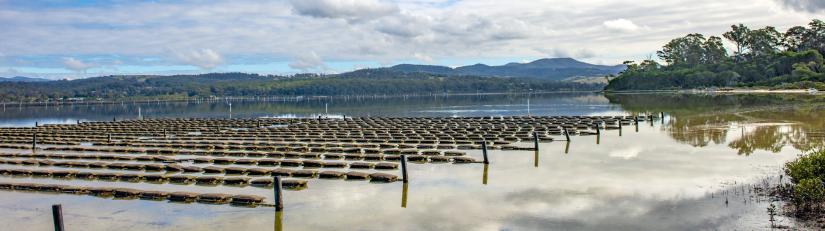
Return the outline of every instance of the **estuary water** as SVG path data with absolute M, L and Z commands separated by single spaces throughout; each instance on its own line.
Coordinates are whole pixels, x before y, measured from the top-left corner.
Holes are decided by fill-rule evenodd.
M 779 181 L 783 163 L 825 144 L 825 95 L 791 94 L 731 94 L 727 95 L 548 93 L 538 94 L 361 98 L 300 98 L 289 100 L 241 100 L 55 105 L 43 106 L 5 106 L 0 115 L 0 127 L 19 127 L 59 123 L 181 117 L 218 118 L 287 117 L 453 117 L 476 116 L 619 115 L 658 114 L 664 119 L 602 132 L 600 136 L 571 136 L 571 141 L 541 142 L 538 152 L 493 150 L 489 152 L 491 164 L 408 164 L 410 183 L 405 187 L 400 183 L 379 184 L 338 180 L 310 179 L 308 189 L 284 192 L 285 212 L 277 213 L 270 207 L 245 208 L 226 205 L 184 204 L 139 200 L 116 200 L 82 196 L 0 190 L 0 230 L 52 230 L 51 204 L 62 204 L 66 229 L 72 230 L 661 230 L 770 230 L 771 222 L 767 210 L 771 203 L 750 190 L 753 185 Z M 142 189 L 255 194 L 272 199 L 272 189 L 248 187 L 140 184 Z M 136 187 L 132 182 L 76 181 L 0 176 L 0 182 L 54 183 L 87 186 Z M 779 216 L 774 223 L 789 227 L 797 226 L 793 219 Z M 481 151 L 469 150 L 467 155 L 480 159 Z

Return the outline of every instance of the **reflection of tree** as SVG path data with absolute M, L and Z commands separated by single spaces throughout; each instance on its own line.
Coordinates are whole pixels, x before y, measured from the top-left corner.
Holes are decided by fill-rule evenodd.
M 672 117 L 664 127 L 673 139 L 679 142 L 691 145 L 697 147 L 703 147 L 708 145 L 711 141 L 716 144 L 720 144 L 725 142 L 725 138 L 727 134 L 727 130 L 716 125 L 728 123 L 727 121 L 715 116 L 711 116 L 701 117 L 697 116 L 695 117 L 690 117 L 678 118 Z
M 666 112 L 671 118 L 662 128 L 676 141 L 698 147 L 702 147 L 711 143 L 720 144 L 724 143 L 731 124 L 735 123 L 743 125 L 760 124 L 754 128 L 747 129 L 742 135 L 729 143 L 729 147 L 737 150 L 740 155 L 749 155 L 758 150 L 763 150 L 776 153 L 783 147 L 789 145 L 800 151 L 807 151 L 825 148 L 825 99 L 824 95 L 788 94 L 740 94 L 718 95 L 672 94 L 617 94 L 606 96 L 613 103 L 617 103 L 632 113 L 657 112 Z
M 797 124 L 788 126 L 774 125 L 769 125 L 759 126 L 749 131 L 745 132 L 743 136 L 729 143 L 728 146 L 732 148 L 737 149 L 739 154 L 749 155 L 758 150 L 763 150 L 775 153 L 781 151 L 781 148 L 789 144 L 796 149 L 805 152 L 825 147 L 825 138 L 814 131 L 810 124 Z
M 803 129 L 796 129 L 792 130 L 789 134 L 789 142 L 792 146 L 798 150 L 805 152 L 822 149 L 825 147 L 825 134 L 820 133 L 823 131 L 816 131 L 815 128 L 819 128 L 822 129 L 822 127 L 812 127 L 808 126 Z
M 745 132 L 741 137 L 729 143 L 728 146 L 734 149 L 737 149 L 740 155 L 750 155 L 756 150 L 764 150 L 776 153 L 780 151 L 783 146 L 787 143 L 788 134 L 781 131 L 780 126 L 767 125 L 769 126 L 759 126 L 750 131 Z

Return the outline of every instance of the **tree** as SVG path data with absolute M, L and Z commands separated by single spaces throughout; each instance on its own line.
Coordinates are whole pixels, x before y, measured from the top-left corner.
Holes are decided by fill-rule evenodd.
M 821 54 L 825 54 L 825 23 L 821 20 L 816 19 L 809 23 L 808 33 L 806 33 L 805 39 L 803 42 L 803 47 L 806 49 L 813 49 L 817 50 Z
M 720 37 L 715 36 L 711 36 L 706 41 L 703 46 L 704 53 L 703 58 L 703 64 L 719 64 L 728 58 L 727 51 L 724 46 Z
M 702 34 L 690 34 L 669 41 L 657 54 L 666 65 L 662 66 L 651 60 L 645 60 L 639 63 L 628 61 L 628 70 L 611 80 L 605 89 L 616 90 L 681 89 L 715 87 L 761 87 L 786 88 L 815 87 L 825 89 L 825 59 L 822 55 L 825 50 L 825 21 L 813 20 L 807 28 L 802 26 L 790 28 L 786 33 L 780 33 L 775 28 L 770 26 L 755 30 L 751 30 L 741 24 L 732 26 L 733 30 L 725 33 L 724 37 L 732 41 L 737 45 L 735 54 L 736 62 L 729 62 L 730 59 L 720 37 L 711 36 L 706 39 Z M 740 62 L 744 59 L 749 62 Z
M 625 64 L 626 68 L 624 71 L 621 72 L 628 72 L 626 73 L 634 72 L 639 70 L 639 65 L 634 62 L 636 61 L 624 61 L 623 64 L 624 66 Z
M 761 29 L 751 31 L 748 36 L 746 41 L 749 49 L 750 49 L 750 57 L 754 59 L 766 57 L 770 55 L 776 54 L 781 43 L 781 39 L 782 35 L 775 28 L 771 26 L 766 27 Z
M 806 27 L 800 26 L 794 26 L 786 31 L 783 37 L 783 44 L 787 51 L 791 51 L 798 52 L 802 50 L 804 46 L 803 46 L 807 39 L 809 32 Z
M 737 63 L 744 54 L 748 38 L 751 32 L 751 30 L 747 27 L 742 24 L 737 25 L 732 25 L 731 28 L 732 30 L 723 34 L 723 37 L 733 42 L 736 46 L 737 50 L 734 55 L 736 58 Z
M 694 67 L 702 63 L 704 51 L 704 47 L 706 40 L 703 34 L 690 34 L 684 37 L 674 39 L 665 45 L 661 51 L 657 51 L 657 55 L 663 60 L 671 66 L 677 66 Z
M 648 60 L 643 60 L 639 65 L 639 69 L 644 72 L 650 72 L 659 70 L 661 67 L 661 65 L 655 61 L 651 59 L 646 59 Z

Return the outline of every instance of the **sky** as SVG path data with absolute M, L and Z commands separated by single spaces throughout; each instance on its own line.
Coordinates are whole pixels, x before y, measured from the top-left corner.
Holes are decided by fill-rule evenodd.
M 630 1 L 608 0 L 524 0 L 401 0 L 395 1 L 371 0 L 189 1 L 84 0 L 76 1 L 50 0 L 0 0 L 0 77 L 23 76 L 56 79 L 128 74 L 187 74 L 217 72 L 242 72 L 266 74 L 337 73 L 364 68 L 384 67 L 402 63 L 454 66 L 477 64 L 500 65 L 512 62 L 526 62 L 541 58 L 569 57 L 596 64 L 618 64 L 626 60 L 639 60 L 655 56 L 655 51 L 671 39 L 691 33 L 719 36 L 733 24 L 742 23 L 752 27 L 774 26 L 783 31 L 792 26 L 803 25 L 825 14 L 825 0 L 640 0 Z

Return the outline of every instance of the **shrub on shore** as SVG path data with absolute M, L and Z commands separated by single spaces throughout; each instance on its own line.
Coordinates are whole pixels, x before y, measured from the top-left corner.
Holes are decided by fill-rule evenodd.
M 789 162 L 785 164 L 785 170 L 786 174 L 790 177 L 793 183 L 799 183 L 805 179 L 811 179 L 816 178 L 821 179 L 825 179 L 825 151 L 819 151 L 800 157 L 799 159 Z
M 825 202 L 825 187 L 822 182 L 819 178 L 811 178 L 802 180 L 794 187 L 793 196 L 793 201 L 796 206 L 798 210 L 805 211 L 817 211 L 821 209 L 822 202 Z
M 807 214 L 821 212 L 822 208 L 825 203 L 825 182 L 821 179 L 825 179 L 825 151 L 819 151 L 801 157 L 798 159 L 785 164 L 785 171 L 795 185 L 791 194 L 793 203 L 796 209 L 797 215 L 804 216 Z

